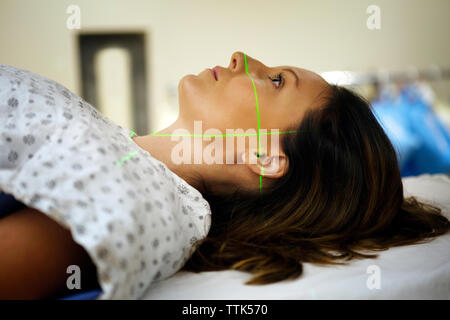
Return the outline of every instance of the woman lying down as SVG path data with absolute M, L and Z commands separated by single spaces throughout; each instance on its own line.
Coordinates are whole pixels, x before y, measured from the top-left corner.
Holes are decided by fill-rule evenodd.
M 157 281 L 168 278 L 179 270 L 206 271 L 232 269 L 246 271 L 254 275 L 246 284 L 266 284 L 300 277 L 303 262 L 323 264 L 345 263 L 350 259 L 377 257 L 373 252 L 396 246 L 423 242 L 448 232 L 450 223 L 437 207 L 403 196 L 403 188 L 395 151 L 364 99 L 344 88 L 329 84 L 318 75 L 305 69 L 290 67 L 270 67 L 237 51 L 232 55 L 228 68 L 219 67 L 183 77 L 179 84 L 180 115 L 173 124 L 154 135 L 134 136 L 131 130 L 116 125 L 83 100 L 59 84 L 35 74 L 5 65 L 0 65 L 0 189 L 23 203 L 24 207 L 0 218 L 0 298 L 44 298 L 73 293 L 68 288 L 68 279 L 77 267 L 81 273 L 81 289 L 102 287 L 101 299 L 139 299 Z M 250 142 L 242 148 L 229 148 L 229 143 L 223 144 L 223 161 L 180 161 L 174 156 L 182 138 L 171 136 L 176 132 L 193 132 L 200 121 L 202 128 L 225 134 L 228 129 L 278 129 L 279 147 L 273 149 L 273 135 L 256 146 Z M 183 155 L 205 155 L 209 144 L 186 143 Z

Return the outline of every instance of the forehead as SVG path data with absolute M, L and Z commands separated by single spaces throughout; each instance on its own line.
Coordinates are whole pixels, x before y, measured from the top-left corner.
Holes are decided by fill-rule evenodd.
M 297 67 L 291 66 L 282 66 L 279 68 L 285 69 L 287 68 L 293 70 L 298 76 L 300 81 L 299 88 L 297 93 L 301 95 L 308 100 L 314 99 L 318 97 L 322 93 L 326 91 L 330 86 L 328 82 L 322 77 L 318 74 L 312 71 L 305 69 Z
M 280 68 L 289 68 L 291 69 L 298 74 L 300 79 L 309 82 L 316 82 L 316 86 L 318 84 L 325 86 L 328 84 L 327 81 L 318 74 L 312 71 L 305 69 L 297 67 L 291 66 L 283 66 Z

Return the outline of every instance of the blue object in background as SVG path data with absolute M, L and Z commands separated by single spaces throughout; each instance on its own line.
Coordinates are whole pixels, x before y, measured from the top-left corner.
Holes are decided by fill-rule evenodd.
M 413 158 L 405 165 L 404 170 L 405 174 L 412 175 L 416 175 L 426 173 L 432 174 L 439 173 L 450 173 L 450 135 L 432 109 L 413 88 L 415 87 L 409 86 L 402 91 L 400 98 L 403 104 L 410 108 L 409 115 L 411 126 L 416 134 L 421 137 L 421 143 Z
M 413 84 L 403 87 L 399 95 L 395 97 L 386 95 L 382 95 L 380 99 L 372 103 L 372 109 L 374 114 L 384 129 L 396 151 L 399 162 L 402 177 L 424 174 L 450 173 L 450 134 L 436 115 L 433 110 L 424 100 Z
M 400 167 L 404 166 L 419 148 L 421 143 L 421 138 L 415 134 L 413 130 L 410 126 L 410 120 L 408 117 L 408 113 L 404 110 L 403 106 L 394 106 L 390 100 L 386 102 L 375 102 L 372 104 L 373 108 L 373 112 L 379 122 L 383 128 L 386 134 L 389 138 L 396 152 Z

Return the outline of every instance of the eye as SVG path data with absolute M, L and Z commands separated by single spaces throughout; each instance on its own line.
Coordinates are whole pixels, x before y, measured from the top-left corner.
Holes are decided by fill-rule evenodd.
M 269 78 L 273 83 L 274 81 L 278 82 L 278 86 L 277 84 L 276 88 L 281 88 L 284 83 L 284 78 L 282 73 L 279 73 L 276 78 L 273 78 L 269 77 Z

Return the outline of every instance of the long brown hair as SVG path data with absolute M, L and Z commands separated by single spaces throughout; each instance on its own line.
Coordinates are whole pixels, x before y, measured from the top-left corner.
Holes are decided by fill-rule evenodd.
M 267 284 L 299 277 L 302 273 L 302 262 L 322 264 L 343 264 L 354 258 L 376 258 L 377 254 L 361 251 L 381 251 L 391 247 L 425 242 L 448 232 L 450 224 L 448 219 L 441 214 L 441 209 L 433 205 L 419 201 L 414 197 L 404 198 L 402 180 L 395 151 L 391 143 L 372 113 L 370 105 L 364 98 L 343 87 L 333 85 L 323 106 L 306 114 L 295 133 L 281 136 L 281 145 L 289 160 L 289 168 L 286 174 L 275 183 L 264 188 L 263 195 L 238 192 L 230 196 L 223 197 L 204 194 L 212 209 L 212 223 L 208 236 L 194 243 L 195 251 L 182 269 L 195 272 L 233 269 L 250 272 L 254 276 L 245 284 Z

